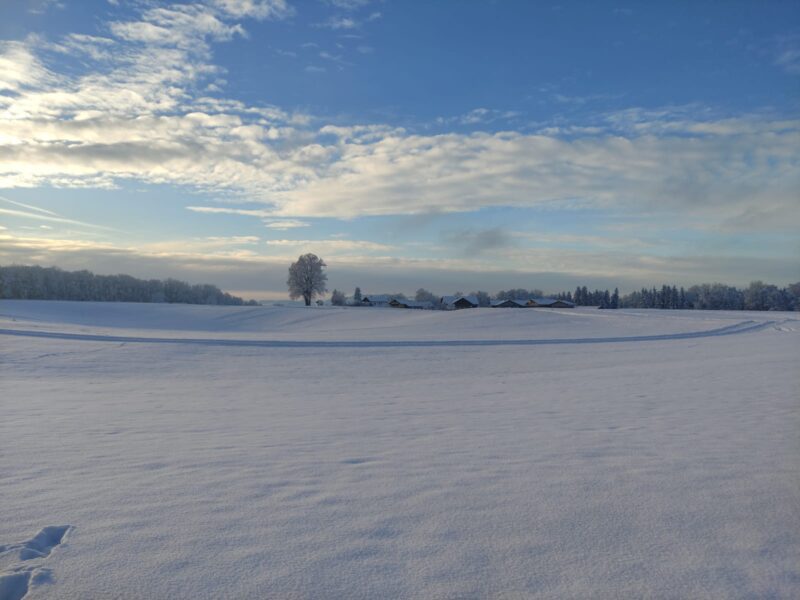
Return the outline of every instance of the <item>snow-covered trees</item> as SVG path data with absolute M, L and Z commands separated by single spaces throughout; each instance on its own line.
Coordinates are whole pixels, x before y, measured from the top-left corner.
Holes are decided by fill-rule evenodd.
M 507 300 L 526 299 L 536 297 L 542 297 L 545 295 L 541 290 L 537 289 L 528 290 L 523 288 L 503 290 L 496 293 L 494 297 L 495 300 Z
M 438 299 L 436 295 L 429 291 L 423 288 L 419 288 L 416 292 L 414 300 L 417 302 L 427 302 L 436 303 Z
M 324 271 L 327 265 L 323 260 L 314 254 L 308 253 L 299 257 L 289 268 L 289 276 L 287 282 L 290 299 L 303 297 L 306 307 L 310 305 L 313 298 L 319 295 L 324 295 L 327 290 L 325 286 L 327 280 L 327 276 Z
M 245 302 L 241 299 L 224 292 L 215 286 L 207 284 L 194 285 L 174 279 L 160 280 L 141 280 L 128 275 L 98 275 L 86 270 L 72 272 L 53 267 L 13 265 L 0 268 L 0 298 L 15 299 L 132 302 L 158 302 L 227 305 L 258 304 L 254 301 Z
M 470 296 L 471 295 L 475 296 L 478 302 L 479 307 L 489 307 L 491 304 L 491 296 L 487 292 L 478 290 L 480 291 L 475 292 L 471 292 Z
M 335 306 L 344 306 L 346 302 L 346 298 L 344 293 L 336 289 L 334 289 L 331 294 L 331 304 Z

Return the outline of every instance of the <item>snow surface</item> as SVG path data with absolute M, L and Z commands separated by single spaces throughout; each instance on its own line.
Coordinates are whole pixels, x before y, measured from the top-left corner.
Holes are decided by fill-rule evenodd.
M 0 301 L 0 598 L 593 598 L 797 598 L 800 594 L 800 326 L 797 313 L 766 313 L 567 309 L 482 309 L 448 312 L 363 308 L 225 307 L 20 301 Z

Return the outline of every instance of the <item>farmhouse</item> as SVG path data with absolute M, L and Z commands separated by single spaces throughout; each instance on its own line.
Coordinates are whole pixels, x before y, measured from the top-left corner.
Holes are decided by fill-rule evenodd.
M 393 299 L 390 295 L 382 294 L 380 295 L 375 295 L 363 296 L 362 301 L 362 305 L 366 306 L 381 307 L 387 307 Z
M 529 307 L 565 308 L 574 308 L 575 304 L 569 301 L 550 298 L 533 298 L 528 300 L 527 305 Z
M 476 308 L 479 304 L 476 296 L 472 295 L 467 296 L 444 296 L 440 298 L 440 305 L 448 310 L 453 310 L 471 308 Z
M 507 300 L 497 300 L 492 302 L 491 305 L 492 308 L 523 308 L 528 306 L 528 300 L 511 299 Z

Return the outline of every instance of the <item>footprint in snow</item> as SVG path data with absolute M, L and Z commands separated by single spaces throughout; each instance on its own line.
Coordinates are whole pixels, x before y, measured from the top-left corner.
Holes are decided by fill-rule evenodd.
M 8 568 L 0 571 L 0 600 L 20 600 L 26 596 L 32 585 L 52 581 L 49 569 L 42 568 L 41 564 L 51 553 L 54 548 L 61 544 L 72 527 L 68 525 L 63 526 L 49 526 L 42 529 L 34 536 L 28 540 L 10 545 L 0 545 L 0 567 L 11 564 Z

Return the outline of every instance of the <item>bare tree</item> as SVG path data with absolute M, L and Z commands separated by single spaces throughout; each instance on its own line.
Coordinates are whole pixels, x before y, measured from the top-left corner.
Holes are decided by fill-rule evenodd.
M 314 254 L 310 253 L 301 256 L 290 266 L 287 284 L 289 288 L 289 295 L 291 299 L 303 297 L 306 306 L 310 306 L 312 299 L 318 295 L 324 295 L 327 290 L 325 286 L 327 280 L 327 276 L 324 271 L 327 265 L 323 260 Z

